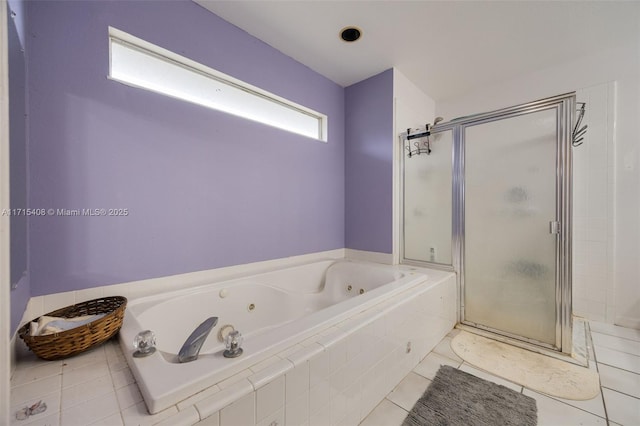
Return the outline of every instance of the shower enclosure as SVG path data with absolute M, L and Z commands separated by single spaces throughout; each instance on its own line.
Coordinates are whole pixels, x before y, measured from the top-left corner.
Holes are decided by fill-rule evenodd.
M 402 165 L 401 258 L 404 263 L 454 270 L 458 274 L 460 297 L 460 323 L 505 339 L 567 353 L 571 352 L 571 126 L 575 107 L 575 94 L 571 93 L 505 109 L 466 117 L 439 124 L 420 133 L 407 132 L 401 136 L 403 147 Z

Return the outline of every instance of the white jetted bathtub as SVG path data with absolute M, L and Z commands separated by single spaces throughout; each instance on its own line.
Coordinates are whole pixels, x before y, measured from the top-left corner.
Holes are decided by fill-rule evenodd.
M 309 338 L 394 296 L 429 280 L 429 276 L 410 269 L 342 259 L 320 261 L 194 288 L 145 297 L 129 302 L 120 336 L 120 343 L 150 412 L 155 413 L 180 402 Z M 212 316 L 218 317 L 217 325 L 211 331 L 195 361 L 178 363 L 177 354 L 187 338 L 203 321 Z M 228 325 L 241 332 L 244 338 L 243 354 L 236 358 L 223 358 L 224 344 L 219 330 Z M 137 333 L 144 330 L 151 330 L 156 334 L 157 352 L 144 358 L 134 357 L 132 343 Z M 446 273 L 432 271 L 441 279 Z

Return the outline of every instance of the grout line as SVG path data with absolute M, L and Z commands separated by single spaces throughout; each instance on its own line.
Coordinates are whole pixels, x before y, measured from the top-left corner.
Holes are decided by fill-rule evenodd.
M 639 376 L 639 380 L 640 378 L 640 373 L 622 368 L 621 367 L 608 364 L 605 362 L 599 362 L 598 365 L 600 365 L 601 364 L 606 366 L 615 370 L 618 370 L 622 372 L 633 374 L 637 376 Z M 598 371 L 599 373 L 599 368 Z
M 610 424 L 609 415 L 605 398 L 604 399 L 604 394 L 603 389 L 601 383 L 600 386 L 600 395 L 602 400 L 604 412 L 605 412 L 605 420 L 607 424 L 607 426 Z
M 626 372 L 638 375 L 640 375 L 638 372 L 626 369 L 619 366 L 613 365 L 606 362 L 599 362 L 596 364 L 602 364 L 607 366 L 613 368 Z
M 566 405 L 573 408 L 577 409 L 595 417 L 606 420 L 608 421 L 608 417 L 606 411 L 606 406 L 605 409 L 605 418 L 599 415 L 592 412 L 588 411 L 583 408 L 572 405 L 564 401 L 568 400 L 557 399 L 559 398 L 537 391 L 527 388 L 523 388 L 531 392 L 541 395 L 554 400 L 555 401 Z M 603 397 L 602 388 L 600 392 L 601 397 Z
M 636 399 L 640 401 L 640 398 L 636 396 L 626 393 L 616 389 L 605 386 L 600 387 L 603 389 L 606 389 L 617 393 L 620 394 Z
M 606 366 L 615 370 L 619 370 L 622 372 L 628 373 L 636 375 L 640 380 L 640 373 L 622 368 L 621 367 L 608 364 L 605 362 L 599 362 L 598 364 L 606 365 Z
M 62 386 L 63 376 L 63 372 L 61 368 L 61 374 L 60 372 L 61 378 L 60 383 L 60 387 L 59 391 L 60 395 L 58 410 L 57 414 L 58 416 L 58 421 L 60 425 L 62 421 L 62 416 L 63 396 L 63 390 Z
M 621 339 L 627 341 L 636 343 L 640 343 L 640 340 L 635 339 L 622 336 L 619 336 L 601 332 L 597 331 L 592 331 L 593 334 L 598 334 L 604 336 L 608 336 L 617 339 Z
M 602 401 L 604 413 L 605 413 L 605 419 L 607 426 L 610 424 L 609 416 L 603 390 L 601 379 L 600 380 L 599 364 L 597 360 L 596 349 L 593 341 L 592 332 L 589 321 L 585 321 L 586 329 L 586 333 L 587 345 L 591 345 L 591 349 L 586 356 L 589 356 L 592 352 L 593 356 L 593 360 L 598 377 L 598 381 L 600 389 L 600 397 Z
M 113 375 L 116 371 L 113 370 L 112 363 L 107 355 L 106 345 L 114 345 L 110 338 L 105 344 L 106 344 L 104 348 L 105 353 L 105 357 L 107 364 L 109 373 L 108 373 L 112 388 L 116 398 L 116 402 L 118 407 L 118 414 L 123 425 L 125 425 L 125 420 L 123 414 L 124 410 L 131 407 L 123 408 L 121 405 L 120 400 L 118 397 L 118 390 L 115 385 Z M 116 341 L 117 348 L 111 348 L 115 351 L 120 348 Z M 133 381 L 137 388 L 138 387 L 137 382 Z M 135 404 L 132 404 L 133 407 Z
M 410 411 L 408 411 L 391 400 L 386 397 L 393 391 L 392 391 L 382 400 L 386 400 L 396 406 L 403 410 L 408 416 L 409 412 Z
M 612 332 L 608 330 L 594 330 L 593 333 L 596 333 L 613 337 L 615 338 L 619 338 L 637 342 L 640 342 L 640 336 L 633 338 L 622 336 L 617 335 Z M 614 325 L 614 327 L 618 327 L 622 329 L 627 329 L 629 328 Z
M 597 345 L 593 347 L 596 348 L 608 350 L 616 352 L 621 354 L 628 355 L 629 355 L 640 358 L 640 354 L 636 353 L 629 352 L 625 350 L 619 348 L 615 348 L 603 345 Z

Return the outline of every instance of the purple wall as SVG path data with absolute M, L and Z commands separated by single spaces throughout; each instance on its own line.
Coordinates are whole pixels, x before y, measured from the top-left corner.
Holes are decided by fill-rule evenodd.
M 24 2 L 17 0 L 9 0 L 8 5 L 8 44 L 10 127 L 10 205 L 12 209 L 25 209 L 27 205 L 27 127 L 26 120 L 27 104 L 26 87 L 25 26 Z M 28 255 L 28 236 L 27 232 L 28 218 L 25 214 L 10 217 L 11 286 L 11 331 L 15 330 L 19 324 L 28 302 L 31 292 L 27 271 Z
M 392 222 L 393 112 L 393 70 L 391 69 L 346 88 L 345 93 L 346 127 L 345 138 L 347 142 L 345 150 L 345 242 L 347 248 L 386 253 L 392 253 Z
M 32 217 L 30 221 L 30 271 L 32 296 L 79 289 L 340 248 L 345 247 L 344 89 L 190 1 L 145 2 L 141 1 L 28 1 L 28 35 L 30 207 L 47 209 L 128 208 L 128 217 Z M 108 80 L 108 29 L 109 25 L 330 116 L 328 144 Z

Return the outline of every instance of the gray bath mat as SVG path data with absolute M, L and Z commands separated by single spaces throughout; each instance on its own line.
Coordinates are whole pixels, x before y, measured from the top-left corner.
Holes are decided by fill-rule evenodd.
M 537 422 L 537 414 L 536 401 L 532 398 L 524 395 L 506 387 L 481 379 L 452 367 L 444 365 L 440 367 L 434 379 L 424 394 L 416 403 L 404 421 L 402 426 L 503 426 L 535 426 Z

